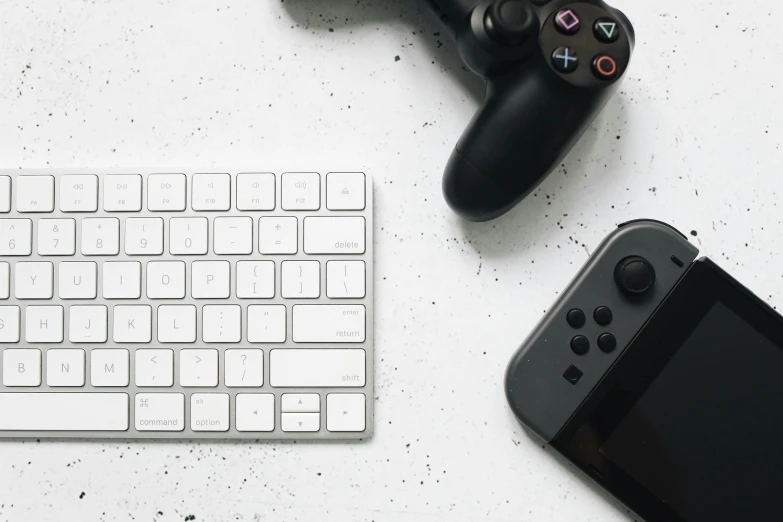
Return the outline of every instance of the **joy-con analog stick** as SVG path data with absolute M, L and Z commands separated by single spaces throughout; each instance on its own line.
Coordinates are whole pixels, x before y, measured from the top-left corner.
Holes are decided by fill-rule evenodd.
M 621 292 L 630 297 L 639 297 L 645 294 L 652 289 L 656 277 L 654 268 L 648 260 L 639 256 L 630 256 L 621 260 L 616 266 L 614 272 L 614 278 L 617 285 Z

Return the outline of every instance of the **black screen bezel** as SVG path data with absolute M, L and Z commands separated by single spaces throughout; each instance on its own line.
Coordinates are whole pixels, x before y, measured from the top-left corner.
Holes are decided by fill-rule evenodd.
M 679 515 L 600 452 L 600 448 L 715 304 L 720 302 L 778 346 L 783 348 L 783 317 L 707 258 L 703 258 L 694 262 L 659 308 L 632 341 L 622 355 L 551 443 L 557 450 L 637 514 L 649 522 L 690 522 Z

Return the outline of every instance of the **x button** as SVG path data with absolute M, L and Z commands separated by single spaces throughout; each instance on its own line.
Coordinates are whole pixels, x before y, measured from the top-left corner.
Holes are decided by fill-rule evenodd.
M 565 73 L 573 72 L 577 68 L 579 63 L 576 51 L 569 47 L 558 47 L 552 54 L 552 65 L 559 71 Z

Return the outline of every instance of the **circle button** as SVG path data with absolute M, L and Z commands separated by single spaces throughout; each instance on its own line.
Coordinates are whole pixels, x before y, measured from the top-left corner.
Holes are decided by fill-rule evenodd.
M 616 348 L 617 344 L 616 338 L 612 334 L 608 333 L 605 333 L 600 335 L 597 342 L 599 349 L 605 353 L 611 353 Z
M 595 310 L 593 315 L 594 319 L 598 324 L 602 326 L 606 326 L 610 324 L 613 318 L 613 315 L 611 309 L 605 306 L 598 306 Z
M 566 317 L 568 324 L 574 328 L 580 328 L 584 325 L 586 321 L 586 317 L 584 313 L 581 309 L 573 309 L 568 312 Z
M 576 13 L 571 9 L 562 9 L 555 15 L 554 22 L 557 30 L 563 34 L 568 35 L 576 34 L 579 30 L 581 22 Z
M 579 355 L 585 355 L 589 350 L 590 344 L 588 338 L 582 335 L 577 335 L 572 339 L 570 344 L 573 352 Z
M 620 37 L 620 25 L 614 20 L 607 17 L 597 19 L 593 26 L 593 31 L 594 35 L 600 42 L 607 43 L 613 43 Z
M 616 266 L 614 272 L 614 279 L 619 289 L 625 294 L 632 297 L 638 297 L 644 295 L 652 288 L 655 281 L 655 271 L 652 265 L 645 258 L 638 256 L 629 256 L 620 261 Z
M 563 73 L 570 73 L 577 69 L 579 62 L 576 51 L 569 47 L 558 47 L 552 54 L 552 63 L 555 69 Z
M 618 66 L 614 58 L 608 55 L 598 55 L 593 61 L 592 65 L 594 74 L 600 79 L 609 81 L 615 79 L 618 73 Z

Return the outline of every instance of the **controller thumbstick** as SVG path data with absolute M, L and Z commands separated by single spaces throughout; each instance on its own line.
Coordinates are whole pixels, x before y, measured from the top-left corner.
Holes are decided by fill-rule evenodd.
M 524 42 L 538 29 L 535 15 L 527 0 L 496 0 L 488 10 L 484 22 L 486 32 L 496 43 L 506 46 L 515 46 Z
M 614 272 L 614 278 L 617 285 L 622 292 L 628 296 L 637 297 L 644 295 L 652 288 L 655 281 L 655 271 L 651 263 L 644 258 L 639 256 L 629 256 L 620 261 L 616 266 Z

